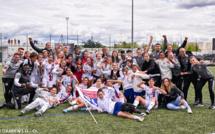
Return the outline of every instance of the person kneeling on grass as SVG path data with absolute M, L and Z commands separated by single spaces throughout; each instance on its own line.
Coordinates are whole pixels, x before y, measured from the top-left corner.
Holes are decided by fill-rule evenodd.
M 59 102 L 56 92 L 57 94 L 57 89 L 55 85 L 54 84 L 50 91 L 49 93 L 47 88 L 40 88 L 36 90 L 36 93 L 42 98 L 37 98 L 31 103 L 22 110 L 20 115 L 24 115 L 26 112 L 31 110 L 35 108 L 38 110 L 35 114 L 36 118 L 37 117 L 43 116 L 41 115 L 48 109 L 52 107 L 55 107 L 60 104 L 60 100 Z
M 102 90 L 103 89 L 99 89 L 97 93 L 98 95 L 98 106 L 99 108 L 98 113 L 104 112 L 108 112 L 109 114 L 113 114 L 119 117 L 124 117 L 132 119 L 135 119 L 139 121 L 143 121 L 146 114 L 141 112 L 142 111 L 137 110 L 133 105 L 128 103 L 114 102 L 112 101 L 112 97 L 115 93 L 113 88 L 107 87 L 106 89 L 110 90 L 109 91 L 109 93 L 105 95 Z M 141 115 L 140 117 L 132 114 L 125 113 L 124 111 L 126 111 L 131 113 L 135 112 L 136 113 L 142 114 Z
M 166 91 L 163 90 L 159 88 L 154 86 L 155 82 L 154 78 L 150 78 L 148 82 L 149 86 L 147 86 L 143 83 L 146 83 L 143 81 L 137 85 L 139 87 L 145 90 L 145 98 L 144 100 L 141 96 L 137 96 L 133 104 L 136 108 L 137 107 L 139 103 L 145 108 L 147 109 L 146 112 L 148 114 L 149 114 L 151 109 L 153 108 L 156 109 L 158 108 L 158 104 L 157 99 L 158 101 L 158 95 L 161 94 L 165 94 L 163 95 L 167 94 Z
M 172 110 L 183 109 L 187 109 L 188 114 L 189 113 L 192 113 L 192 111 L 190 107 L 187 103 L 185 99 L 184 98 L 184 93 L 180 90 L 173 84 L 169 78 L 164 78 L 162 83 L 161 88 L 165 90 L 167 93 L 167 95 L 165 97 L 165 101 L 164 105 L 169 109 Z M 184 104 L 180 106 L 179 106 L 180 104 Z

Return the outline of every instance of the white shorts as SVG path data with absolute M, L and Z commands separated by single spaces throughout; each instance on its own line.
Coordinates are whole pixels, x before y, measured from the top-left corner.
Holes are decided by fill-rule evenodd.
M 145 105 L 141 107 L 143 107 L 147 109 L 148 108 L 151 101 L 149 101 L 145 100 Z M 157 105 L 153 107 L 153 109 L 157 109 L 158 107 L 158 102 Z
M 53 87 L 53 82 L 52 81 L 48 81 L 44 78 L 43 77 L 42 83 L 42 87 L 46 87 L 50 88 Z

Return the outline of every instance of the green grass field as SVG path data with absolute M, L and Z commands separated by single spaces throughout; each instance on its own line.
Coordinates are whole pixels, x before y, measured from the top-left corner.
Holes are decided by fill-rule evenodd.
M 93 113 L 98 123 L 98 125 L 95 124 L 92 118 L 88 112 L 82 112 L 79 110 L 74 111 L 67 114 L 63 114 L 62 110 L 70 106 L 67 104 L 62 104 L 56 108 L 47 111 L 42 115 L 46 117 L 33 117 L 36 111 L 37 110 L 32 110 L 24 115 L 25 118 L 11 119 L 4 119 L 7 118 L 14 118 L 19 117 L 20 110 L 13 110 L 5 108 L 0 109 L 0 133 L 4 133 L 7 129 L 10 130 L 19 130 L 23 132 L 30 133 L 37 131 L 37 133 L 50 134 L 57 133 L 55 134 L 86 133 L 92 134 L 97 133 L 105 133 L 116 134 L 120 133 L 124 134 L 126 133 L 130 134 L 149 133 L 155 134 L 160 133 L 180 134 L 195 133 L 215 133 L 215 110 L 208 109 L 209 105 L 202 107 L 192 107 L 193 114 L 188 114 L 186 110 L 171 111 L 166 109 L 159 109 L 151 111 L 150 115 L 145 116 L 145 120 L 143 122 L 139 122 L 136 120 L 121 118 L 111 115 L 105 113 L 99 114 L 96 112 Z M 209 93 L 207 84 L 204 86 L 203 93 L 203 100 L 204 104 L 210 104 Z M 194 100 L 194 90 L 192 84 L 189 90 L 188 101 L 189 104 L 193 104 Z M 3 95 L 2 82 L 1 80 L 0 93 L 0 102 L 4 101 Z M 213 72 L 215 75 L 215 68 L 210 68 Z M 47 116 L 49 115 L 59 115 L 57 116 Z M 145 112 L 145 108 L 141 110 Z M 33 118 L 27 118 L 28 117 L 32 117 Z

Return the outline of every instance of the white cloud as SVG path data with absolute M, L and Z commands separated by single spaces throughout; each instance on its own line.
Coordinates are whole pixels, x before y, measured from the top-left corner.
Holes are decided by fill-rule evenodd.
M 66 22 L 65 17 L 70 17 L 69 22 L 69 39 L 75 39 L 77 34 L 79 37 L 79 41 L 83 40 L 90 39 L 92 34 L 94 36 L 94 40 L 108 44 L 109 36 L 111 36 L 112 43 L 121 41 L 121 34 L 123 41 L 128 41 L 131 37 L 131 0 L 79 0 L 81 1 L 73 0 L 65 0 L 61 1 L 57 0 L 33 0 L 29 1 L 23 0 L 16 1 L 8 0 L 9 1 L 0 0 L 0 13 L 1 11 L 0 20 L 1 24 L 0 27 L 0 31 L 4 36 L 8 36 L 8 38 L 19 38 L 25 42 L 27 33 L 32 37 L 40 40 L 41 41 L 49 41 L 49 37 L 51 33 L 55 42 L 59 42 L 60 36 L 62 33 L 64 35 L 64 39 L 66 42 Z M 185 36 L 189 36 L 189 41 L 195 41 L 197 37 L 199 41 L 211 41 L 211 38 L 215 37 L 214 33 L 215 29 L 214 2 L 211 0 L 188 0 L 171 0 L 167 1 L 161 0 L 134 0 L 134 41 L 139 43 L 146 42 L 146 36 L 148 41 L 151 34 L 154 38 L 154 43 L 161 40 L 163 34 L 167 35 L 169 41 L 181 41 Z M 69 42 L 76 42 L 76 40 L 70 40 Z

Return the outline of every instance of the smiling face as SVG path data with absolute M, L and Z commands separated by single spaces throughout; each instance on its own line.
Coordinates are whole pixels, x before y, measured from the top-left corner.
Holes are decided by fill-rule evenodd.
M 101 79 L 97 79 L 96 84 L 97 87 L 99 87 L 103 84 L 102 83 Z
M 82 82 L 85 86 L 88 84 L 89 80 L 86 78 L 84 78 Z
M 66 91 L 68 93 L 72 91 L 72 87 L 71 86 L 67 86 Z
M 144 57 L 144 58 L 147 62 L 151 59 L 150 58 L 149 54 L 145 54 Z
M 165 58 L 165 54 L 164 53 L 160 53 L 159 57 L 160 55 L 160 59 L 164 59 Z
M 46 58 L 48 57 L 48 52 L 46 51 L 44 52 L 43 53 L 43 57 Z
M 108 80 L 107 81 L 107 86 L 108 86 L 112 87 L 112 83 L 110 79 Z
M 24 66 L 23 69 L 24 73 L 27 74 L 28 74 L 29 70 L 30 70 L 29 66 Z
M 104 97 L 104 93 L 103 92 L 99 92 L 98 95 L 98 97 L 102 100 Z
M 69 68 L 66 69 L 66 73 L 69 77 L 71 74 L 71 69 Z
M 192 65 L 196 65 L 197 63 L 197 62 L 195 58 L 192 58 L 191 57 L 190 62 Z
M 57 93 L 57 89 L 56 88 L 52 88 L 50 91 L 51 94 L 54 95 Z
M 149 87 L 153 87 L 155 83 L 155 81 L 151 79 L 148 81 Z
M 61 63 L 61 67 L 64 68 L 66 65 L 66 61 L 62 61 Z
M 37 60 L 37 56 L 31 58 L 31 62 L 33 63 Z
M 159 47 L 161 46 L 157 44 L 156 46 L 155 44 L 155 50 L 158 51 L 159 51 L 161 47 Z
M 115 51 L 113 51 L 112 55 L 115 59 L 118 55 L 119 54 Z
M 170 84 L 168 79 L 164 79 L 164 86 L 166 87 L 170 86 L 168 85 Z
M 171 52 L 172 50 L 172 46 L 170 45 L 167 46 L 167 51 Z
M 182 57 L 184 57 L 186 53 L 185 49 L 180 49 L 179 51 L 179 55 Z
M 46 49 L 49 50 L 51 49 L 51 44 L 49 43 L 46 44 Z
M 140 50 L 137 50 L 137 53 L 138 57 L 142 57 L 142 50 L 138 49 Z
M 73 57 L 71 56 L 68 57 L 68 62 L 71 63 L 72 63 L 73 59 Z
M 20 56 L 19 55 L 15 55 L 14 54 L 13 59 L 16 63 L 20 60 Z
M 51 62 L 53 61 L 53 56 L 51 54 L 48 58 L 48 61 Z

